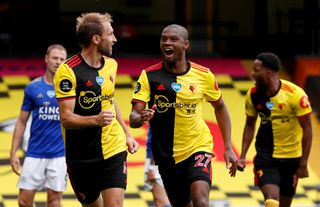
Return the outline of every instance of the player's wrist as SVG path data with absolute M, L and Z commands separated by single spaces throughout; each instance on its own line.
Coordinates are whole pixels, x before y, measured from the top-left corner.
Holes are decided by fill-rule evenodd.
M 150 165 L 149 167 L 149 171 L 153 171 L 157 169 L 157 166 L 155 165 Z
M 135 119 L 135 123 L 138 125 L 143 125 L 144 123 L 144 121 L 141 117 L 141 115 L 137 116 Z

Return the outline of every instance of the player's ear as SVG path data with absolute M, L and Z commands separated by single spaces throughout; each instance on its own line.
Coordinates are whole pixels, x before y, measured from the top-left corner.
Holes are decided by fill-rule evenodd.
M 98 44 L 100 42 L 100 38 L 102 38 L 98 35 L 93 35 L 91 40 L 94 44 Z
M 185 50 L 189 50 L 190 46 L 190 41 L 188 40 L 187 39 L 184 43 L 184 48 Z

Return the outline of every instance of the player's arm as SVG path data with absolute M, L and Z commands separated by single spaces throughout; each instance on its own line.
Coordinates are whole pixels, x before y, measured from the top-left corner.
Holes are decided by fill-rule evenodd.
M 137 151 L 139 147 L 139 143 L 133 138 L 128 129 L 122 116 L 121 110 L 120 109 L 115 99 L 114 102 L 116 114 L 116 117 L 118 121 L 123 129 L 126 135 L 126 142 L 128 147 L 128 151 L 133 154 L 133 153 L 137 152 Z
M 312 125 L 310 113 L 309 114 L 302 116 L 298 117 L 300 126 L 301 126 L 303 131 L 302 142 L 302 156 L 301 156 L 299 168 L 297 172 L 297 176 L 300 178 L 304 178 L 309 176 L 307 167 L 308 159 L 310 153 L 312 141 Z
M 156 105 L 154 104 L 151 109 L 147 109 L 145 103 L 137 102 L 135 103 L 133 103 L 131 113 L 129 118 L 130 122 L 130 127 L 134 128 L 138 128 L 140 127 L 146 122 L 153 118 L 154 112 L 155 114 Z
M 90 127 L 98 126 L 102 127 L 111 123 L 114 117 L 114 114 L 109 110 L 101 111 L 98 115 L 82 116 L 74 113 L 75 99 L 76 98 L 71 98 L 73 99 L 66 99 L 60 100 L 58 101 L 59 107 L 60 117 L 60 121 L 64 128 L 71 129 L 87 128 Z
M 229 168 L 229 173 L 232 177 L 235 176 L 236 172 L 237 162 L 237 158 L 233 150 L 231 140 L 231 123 L 228 111 L 226 106 L 221 96 L 220 99 L 211 103 L 211 104 L 214 108 L 216 119 L 223 137 L 224 145 L 225 149 L 225 153 L 224 155 L 227 167 Z M 231 167 L 230 165 L 231 162 Z
M 254 137 L 256 123 L 257 117 L 247 115 L 246 120 L 246 122 L 244 128 L 242 142 L 242 146 L 241 150 L 240 159 L 238 164 L 238 168 L 241 172 L 245 168 L 246 160 L 246 155 L 249 148 L 251 144 Z
M 20 173 L 20 161 L 16 154 L 16 153 L 19 148 L 20 147 L 23 136 L 24 133 L 26 128 L 27 122 L 31 112 L 21 110 L 14 129 L 13 135 L 11 148 L 10 155 L 10 164 L 12 168 L 12 169 L 18 176 Z

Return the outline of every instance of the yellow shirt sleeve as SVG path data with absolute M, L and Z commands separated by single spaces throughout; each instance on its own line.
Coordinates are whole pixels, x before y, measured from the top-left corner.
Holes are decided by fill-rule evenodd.
M 143 70 L 137 82 L 136 87 L 133 93 L 133 100 L 137 100 L 142 101 L 146 103 L 149 102 L 150 98 L 150 87 L 146 72 Z
M 294 100 L 293 102 L 294 106 L 293 107 L 297 115 L 297 116 L 301 116 L 305 115 L 309 113 L 311 113 L 312 109 L 310 104 L 309 99 L 306 93 L 300 88 L 298 88 L 295 92 L 293 99 Z
M 54 76 L 54 86 L 56 94 L 56 97 L 57 99 L 61 98 L 65 98 L 72 97 L 76 96 L 76 78 L 74 73 L 72 69 L 67 66 L 66 64 L 62 64 L 57 70 Z
M 214 75 L 211 71 L 208 71 L 206 80 L 206 84 L 204 89 L 204 93 L 207 101 L 210 102 L 216 101 L 220 99 L 222 95 L 221 90 L 220 90 L 217 82 Z
M 250 88 L 247 92 L 245 99 L 245 107 L 246 115 L 254 117 L 258 116 L 257 115 L 257 111 L 256 111 L 251 99 L 251 90 Z

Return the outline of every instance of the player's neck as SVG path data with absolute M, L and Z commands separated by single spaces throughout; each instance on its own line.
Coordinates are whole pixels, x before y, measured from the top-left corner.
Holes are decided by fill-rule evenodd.
M 271 97 L 275 95 L 279 90 L 281 86 L 281 82 L 280 79 L 276 78 L 274 80 L 273 78 L 270 82 L 269 86 L 267 88 L 269 89 L 266 91 L 266 95 L 269 97 Z
M 53 84 L 53 80 L 54 74 L 51 74 L 51 73 L 47 71 L 44 76 L 44 81 L 48 84 L 52 85 Z
M 173 73 L 182 73 L 186 72 L 187 68 L 187 63 L 186 59 L 181 59 L 183 60 L 178 60 L 178 61 L 172 64 L 167 62 L 165 62 L 165 66 L 167 69 L 168 70 Z
M 87 64 L 91 66 L 91 67 L 98 68 L 100 67 L 102 63 L 101 64 L 101 59 L 102 57 L 100 53 L 99 55 L 96 51 L 89 49 L 91 48 L 87 48 L 82 50 L 81 55 Z

